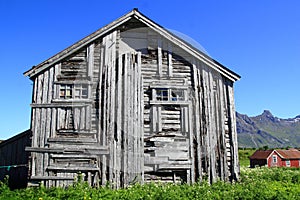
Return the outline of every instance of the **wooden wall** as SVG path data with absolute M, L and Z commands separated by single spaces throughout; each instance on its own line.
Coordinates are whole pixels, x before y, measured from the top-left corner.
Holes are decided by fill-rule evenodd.
M 78 172 L 83 173 L 86 181 L 95 186 L 112 182 L 115 188 L 124 187 L 135 182 L 161 181 L 166 182 L 185 182 L 192 183 L 207 176 L 210 183 L 216 180 L 235 180 L 239 174 L 233 91 L 233 82 L 229 80 L 200 60 L 183 51 L 181 47 L 166 39 L 154 31 L 135 21 L 130 21 L 122 27 L 91 43 L 34 77 L 31 129 L 33 133 L 32 145 L 26 149 L 31 152 L 30 169 L 30 183 L 37 183 L 41 181 L 47 186 L 65 186 L 72 183 Z
M 145 163 L 144 168 L 145 174 L 144 178 L 146 182 L 158 180 L 166 182 L 177 182 L 179 181 L 194 182 L 208 176 L 209 181 L 212 182 L 219 179 L 224 180 L 233 180 L 237 178 L 239 173 L 239 166 L 238 162 L 233 89 L 233 82 L 214 70 L 202 61 L 195 58 L 184 51 L 179 47 L 148 28 L 143 27 L 127 30 L 121 33 L 120 51 L 138 50 L 142 52 L 142 70 L 144 90 L 144 137 Z M 163 102 L 155 101 L 154 92 L 160 88 L 166 88 L 170 91 L 177 90 L 183 90 L 185 94 L 185 99 L 180 101 L 165 101 Z
M 33 153 L 30 164 L 31 170 L 31 183 L 43 181 L 46 186 L 65 186 L 71 184 L 79 172 L 83 173 L 84 179 L 92 185 L 104 184 L 108 181 L 116 183 L 116 187 L 121 187 L 136 179 L 142 180 L 143 154 L 142 148 L 143 144 L 142 114 L 143 107 L 140 103 L 142 98 L 141 57 L 140 53 L 128 53 L 116 56 L 117 30 L 111 34 L 81 50 L 77 53 L 50 68 L 36 77 L 34 81 L 34 91 L 32 107 L 32 125 L 33 137 L 32 146 L 25 149 Z M 62 90 L 66 85 L 78 85 L 78 92 L 84 86 L 88 89 L 87 96 L 76 97 L 77 93 L 75 86 L 70 91 Z
M 25 152 L 25 147 L 30 145 L 31 131 L 27 130 L 11 138 L 0 143 L 0 181 L 3 181 L 6 176 L 9 176 L 9 185 L 11 189 L 22 188 L 27 187 L 28 178 L 29 174 L 28 173 L 28 167 L 29 153 Z

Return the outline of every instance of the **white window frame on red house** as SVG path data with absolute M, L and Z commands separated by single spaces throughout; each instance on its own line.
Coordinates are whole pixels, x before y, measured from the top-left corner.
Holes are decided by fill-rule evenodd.
M 286 160 L 286 167 L 290 167 L 291 165 L 291 164 L 290 160 Z
M 272 163 L 277 163 L 277 155 L 272 155 Z

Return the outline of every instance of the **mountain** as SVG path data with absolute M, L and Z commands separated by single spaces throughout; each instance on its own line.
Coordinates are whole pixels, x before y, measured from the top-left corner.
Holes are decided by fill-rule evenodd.
M 256 148 L 266 146 L 273 148 L 280 147 L 300 147 L 300 115 L 296 116 L 295 118 L 283 119 L 273 116 L 271 112 L 266 109 L 261 115 L 250 117 L 244 114 L 236 113 L 238 140 L 239 147 L 254 147 Z

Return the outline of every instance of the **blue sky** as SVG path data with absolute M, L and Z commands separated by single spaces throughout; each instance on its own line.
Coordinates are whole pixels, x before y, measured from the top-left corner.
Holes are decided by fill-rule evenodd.
M 241 80 L 235 83 L 235 91 L 236 111 L 253 116 L 260 114 L 266 109 L 270 110 L 274 115 L 283 118 L 295 117 L 300 114 L 300 94 L 299 90 L 300 60 L 300 0 L 227 0 L 200 0 L 190 1 L 168 0 L 114 0 L 110 1 L 88 0 L 30 0 L 24 1 L 18 0 L 0 0 L 0 58 L 1 76 L 0 81 L 1 87 L 0 110 L 0 139 L 6 139 L 30 127 L 31 80 L 23 76 L 23 72 L 36 65 L 96 30 L 118 18 L 136 7 L 149 18 L 166 28 L 172 29 L 188 35 L 200 43 L 213 58 L 242 76 Z

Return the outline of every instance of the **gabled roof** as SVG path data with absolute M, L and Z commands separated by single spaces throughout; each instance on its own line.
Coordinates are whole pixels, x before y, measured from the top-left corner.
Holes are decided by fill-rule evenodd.
M 267 159 L 274 150 L 258 150 L 254 152 L 249 158 L 252 159 Z
M 287 150 L 276 150 L 279 156 L 284 159 L 300 159 L 300 151 L 299 151 L 296 149 L 291 149 Z
M 277 150 L 258 150 L 253 153 L 254 154 L 249 157 L 251 159 L 267 159 L 274 151 L 280 157 L 283 159 L 300 159 L 300 151 L 299 151 L 296 149 L 283 150 L 279 149 Z
M 33 67 L 29 70 L 24 73 L 25 76 L 29 76 L 31 78 L 38 74 L 49 67 L 59 62 L 63 59 L 90 43 L 99 38 L 110 32 L 121 25 L 133 18 L 134 18 L 141 22 L 151 29 L 172 42 L 195 57 L 202 61 L 229 79 L 233 81 L 239 80 L 240 76 L 224 66 L 210 57 L 179 37 L 175 35 L 166 29 L 154 22 L 141 13 L 137 9 L 133 9 L 133 10 L 116 20 L 91 34 L 74 44 L 39 64 Z

